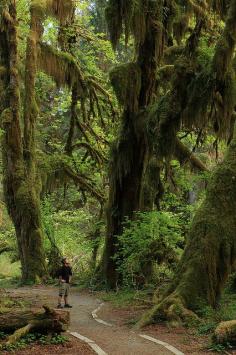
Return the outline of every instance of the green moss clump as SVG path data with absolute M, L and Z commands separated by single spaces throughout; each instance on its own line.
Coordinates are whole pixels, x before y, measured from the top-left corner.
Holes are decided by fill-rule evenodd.
M 136 63 L 128 63 L 130 64 L 125 64 L 117 67 L 113 69 L 110 73 L 110 79 L 115 92 L 120 104 L 127 108 L 129 108 L 131 112 L 138 112 L 138 101 L 141 88 L 141 71 L 139 65 Z
M 235 345 L 236 343 L 236 320 L 232 320 L 230 321 L 225 321 L 220 323 L 217 327 L 214 332 L 213 339 L 213 341 L 218 343 L 219 344 L 224 344 L 229 343 L 233 345 Z
M 8 109 L 5 109 L 2 113 L 0 117 L 1 124 L 3 124 L 3 125 L 8 123 L 8 124 L 12 122 L 13 118 L 12 110 L 10 108 L 6 108 Z

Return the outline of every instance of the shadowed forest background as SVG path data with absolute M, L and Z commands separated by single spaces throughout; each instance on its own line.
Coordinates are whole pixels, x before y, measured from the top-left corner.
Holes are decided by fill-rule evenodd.
M 195 0 L 94 0 L 75 1 L 65 0 L 2 0 L 0 4 L 0 92 L 1 156 L 0 277 L 3 284 L 8 280 L 30 284 L 52 281 L 64 255 L 70 259 L 75 274 L 74 283 L 91 289 L 152 295 L 152 306 L 138 321 L 139 327 L 165 319 L 173 325 L 194 323 L 222 306 L 222 300 L 230 300 L 236 287 L 235 273 L 236 251 L 236 139 L 234 135 L 236 94 L 235 70 L 236 20 L 236 0 L 213 1 Z M 230 310 L 223 320 L 236 319 L 235 308 Z

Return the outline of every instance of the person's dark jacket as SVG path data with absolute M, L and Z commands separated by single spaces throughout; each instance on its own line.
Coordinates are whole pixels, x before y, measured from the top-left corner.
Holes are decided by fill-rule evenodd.
M 70 276 L 72 276 L 72 270 L 70 266 L 64 265 L 58 270 L 57 274 L 58 278 L 61 278 L 63 280 L 67 283 L 69 283 L 70 279 Z

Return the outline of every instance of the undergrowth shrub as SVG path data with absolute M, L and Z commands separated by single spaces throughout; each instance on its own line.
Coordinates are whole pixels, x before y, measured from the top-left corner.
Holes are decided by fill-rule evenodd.
M 180 224 L 178 216 L 170 212 L 163 212 L 153 211 L 151 212 L 137 213 L 135 219 L 131 221 L 127 219 L 124 225 L 124 230 L 122 235 L 118 237 L 119 251 L 115 256 L 118 271 L 122 276 L 124 286 L 138 288 L 149 284 L 162 282 L 165 278 L 170 278 L 181 253 L 181 250 L 177 244 L 182 244 L 182 237 L 180 233 Z

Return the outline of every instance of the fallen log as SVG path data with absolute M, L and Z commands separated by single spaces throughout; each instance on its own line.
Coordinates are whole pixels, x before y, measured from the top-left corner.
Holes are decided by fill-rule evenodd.
M 5 344 L 9 345 L 14 343 L 29 332 L 38 332 L 43 334 L 54 333 L 59 333 L 64 332 L 68 329 L 70 321 L 70 316 L 69 311 L 63 310 L 58 310 L 52 309 L 45 305 L 43 305 L 44 311 L 45 312 L 20 311 L 8 313 L 0 315 L 0 331 L 8 333 L 15 332 L 9 336 Z

